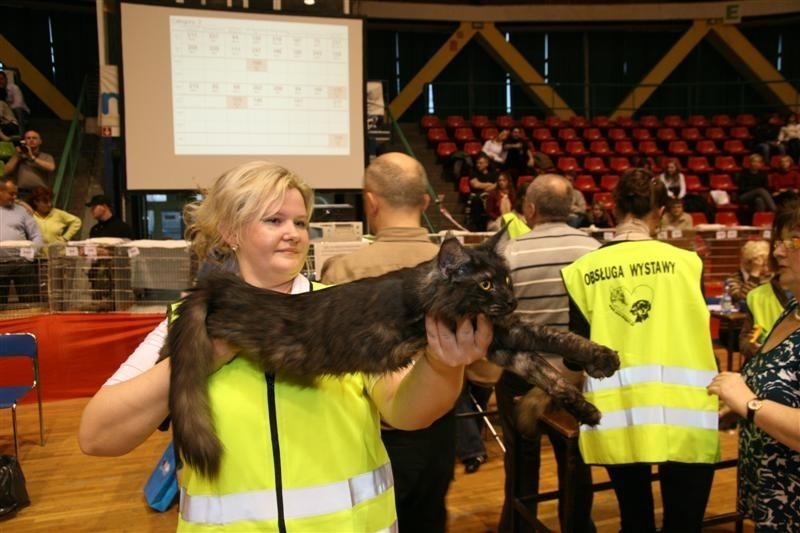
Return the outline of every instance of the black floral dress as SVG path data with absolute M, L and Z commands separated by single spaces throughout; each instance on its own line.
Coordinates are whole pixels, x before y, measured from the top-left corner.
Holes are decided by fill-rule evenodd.
M 800 454 L 781 444 L 751 423 L 743 420 L 740 431 L 739 454 L 739 489 L 737 509 L 756 523 L 756 531 L 800 531 Z M 771 400 L 795 408 L 800 407 L 800 328 L 791 334 L 782 342 L 768 352 L 758 351 L 743 367 L 742 374 L 747 384 L 758 397 Z M 797 300 L 792 300 L 783 316 L 793 312 L 797 307 Z

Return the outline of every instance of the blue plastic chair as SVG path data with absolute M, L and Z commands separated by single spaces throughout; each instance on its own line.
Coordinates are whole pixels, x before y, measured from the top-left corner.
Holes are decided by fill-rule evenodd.
M 32 383 L 27 384 L 0 386 L 0 409 L 11 409 L 15 455 L 19 457 L 16 416 L 17 403 L 29 392 L 35 388 L 37 393 L 40 434 L 40 445 L 44 446 L 44 434 L 41 393 L 39 378 L 38 347 L 36 336 L 31 333 L 5 333 L 0 335 L 0 359 L 7 358 L 19 358 L 26 357 L 30 359 L 32 367 Z

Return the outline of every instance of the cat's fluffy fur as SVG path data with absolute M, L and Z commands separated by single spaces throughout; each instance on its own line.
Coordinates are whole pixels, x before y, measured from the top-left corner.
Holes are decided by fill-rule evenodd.
M 620 365 L 615 351 L 573 334 L 535 325 L 512 313 L 516 304 L 506 261 L 494 250 L 504 235 L 502 231 L 478 247 L 464 247 L 453 237 L 445 239 L 437 257 L 418 266 L 321 290 L 292 296 L 252 287 L 233 275 L 214 274 L 203 281 L 185 298 L 171 327 L 161 357 L 171 356 L 171 384 L 169 401 L 175 444 L 185 461 L 212 478 L 218 473 L 222 448 L 210 415 L 206 381 L 214 366 L 212 338 L 222 339 L 240 349 L 239 355 L 254 361 L 267 372 L 288 379 L 308 379 L 314 376 L 355 372 L 383 373 L 407 366 L 426 345 L 425 314 L 431 314 L 454 326 L 459 318 L 486 314 L 494 323 L 494 335 L 487 359 L 522 376 L 545 392 L 583 423 L 598 424 L 601 414 L 537 352 L 556 353 L 583 367 L 592 377 L 610 376 Z

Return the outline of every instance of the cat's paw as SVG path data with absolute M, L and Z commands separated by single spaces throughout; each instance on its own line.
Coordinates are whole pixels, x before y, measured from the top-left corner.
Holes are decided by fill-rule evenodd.
M 602 415 L 600 411 L 592 404 L 588 402 L 582 402 L 581 404 L 573 406 L 573 409 L 569 409 L 580 423 L 592 426 L 596 426 L 600 422 Z
M 602 378 L 611 376 L 620 368 L 620 360 L 617 352 L 603 345 L 596 344 L 592 346 L 589 354 L 585 361 L 574 362 L 582 367 L 589 376 L 596 378 Z

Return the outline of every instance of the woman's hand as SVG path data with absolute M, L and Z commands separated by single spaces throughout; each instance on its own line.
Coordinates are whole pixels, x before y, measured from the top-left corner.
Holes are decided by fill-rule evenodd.
M 451 331 L 445 324 L 428 315 L 425 320 L 428 346 L 425 352 L 425 356 L 429 364 L 435 368 L 454 368 L 467 365 L 485 356 L 493 337 L 493 330 L 491 322 L 485 315 L 477 315 L 474 326 L 471 319 L 466 317 L 459 320 L 455 331 Z
M 732 372 L 722 372 L 715 377 L 707 387 L 708 393 L 718 395 L 721 401 L 731 410 L 740 416 L 745 417 L 747 413 L 747 402 L 756 396 L 750 388 L 746 384 L 741 374 Z

